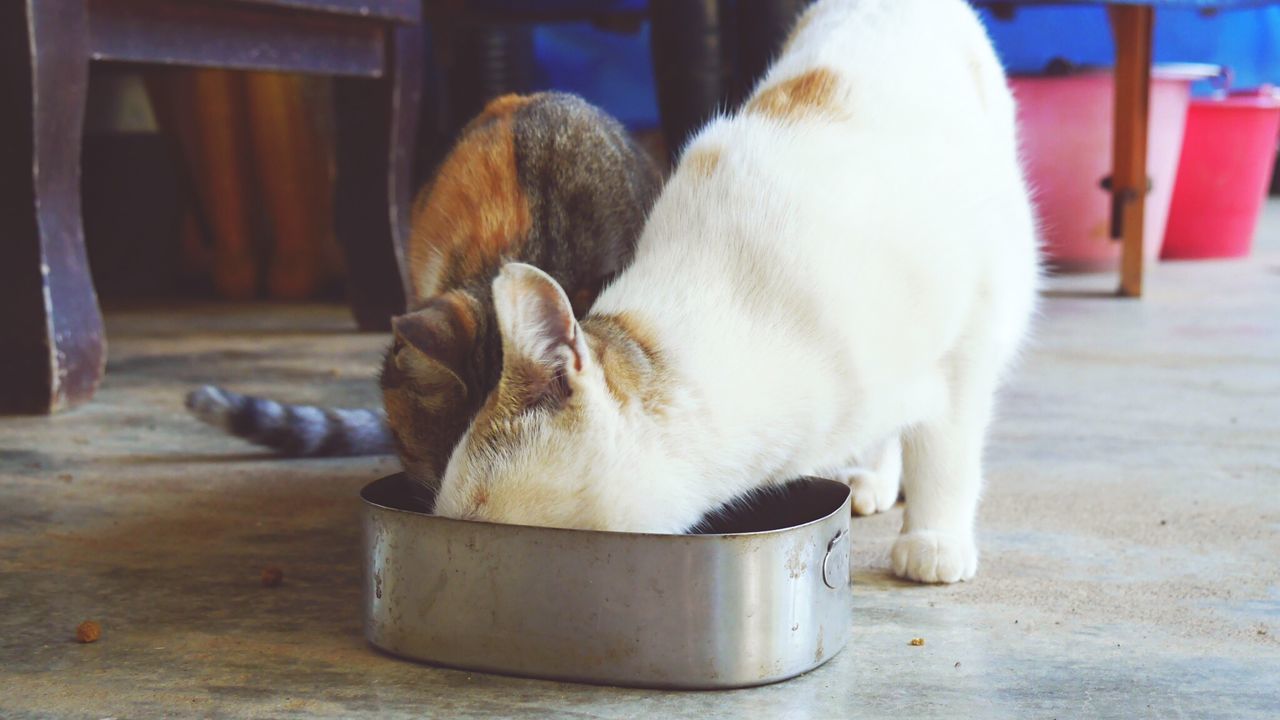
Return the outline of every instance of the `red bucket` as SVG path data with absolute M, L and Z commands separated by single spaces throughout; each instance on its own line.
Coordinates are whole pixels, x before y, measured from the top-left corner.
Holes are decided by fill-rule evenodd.
M 1162 259 L 1184 259 L 1240 257 L 1248 254 L 1275 161 L 1280 133 L 1280 97 L 1270 87 L 1219 98 L 1193 100 L 1188 112 L 1181 156 L 1161 255 Z

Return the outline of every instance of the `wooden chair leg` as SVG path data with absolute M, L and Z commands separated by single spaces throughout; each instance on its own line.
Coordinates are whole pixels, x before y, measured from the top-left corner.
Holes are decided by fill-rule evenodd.
M 1148 184 L 1147 166 L 1148 132 L 1154 10 L 1148 6 L 1123 6 L 1110 7 L 1110 16 L 1116 49 L 1116 70 L 1113 141 L 1112 202 L 1112 236 L 1123 242 L 1119 295 L 1140 298 L 1143 288 L 1145 207 Z
M 388 330 L 392 316 L 405 311 L 407 280 L 405 254 L 413 195 L 413 166 L 422 72 L 422 28 L 409 26 L 389 30 L 385 75 L 378 80 L 344 79 L 334 81 L 336 135 L 335 230 L 345 256 L 350 300 L 358 325 L 363 330 Z
M 0 3 L 0 106 L 0 238 L 0 413 L 50 413 L 91 399 L 102 377 L 105 358 L 104 330 L 84 246 L 79 185 L 81 140 L 88 81 L 88 26 L 85 0 L 14 0 Z

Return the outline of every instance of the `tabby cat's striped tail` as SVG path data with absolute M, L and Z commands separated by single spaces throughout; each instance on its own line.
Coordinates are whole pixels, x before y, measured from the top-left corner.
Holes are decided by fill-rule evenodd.
M 270 399 L 241 395 L 215 386 L 204 386 L 189 393 L 185 405 L 195 417 L 231 434 L 291 456 L 346 456 L 388 454 L 394 452 L 394 445 L 382 411 L 359 409 L 340 409 L 280 403 Z

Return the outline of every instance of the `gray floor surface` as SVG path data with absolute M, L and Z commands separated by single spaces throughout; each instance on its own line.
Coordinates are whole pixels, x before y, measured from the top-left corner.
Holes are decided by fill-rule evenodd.
M 378 400 L 371 378 L 384 337 L 355 334 L 344 308 L 314 306 L 123 307 L 108 314 L 111 362 L 96 402 L 53 418 L 0 418 L 0 717 L 553 717 L 911 718 L 1280 717 L 1280 204 L 1268 208 L 1255 255 L 1247 261 L 1160 264 L 1150 274 L 1148 296 L 1139 302 L 1098 297 L 1112 278 L 1086 277 L 1054 282 L 1026 358 L 1004 395 L 988 454 L 988 483 L 980 521 L 981 567 L 974 581 L 944 588 L 900 584 L 887 573 L 887 556 L 902 510 L 854 521 L 854 607 L 848 648 L 831 663 L 801 678 L 770 687 L 730 692 L 657 692 L 524 680 L 422 666 L 377 653 L 361 637 L 356 490 L 394 467 L 390 459 L 279 461 L 217 434 L 187 418 L 180 402 L 185 389 L 208 380 L 304 400 L 373 406 Z M 74 642 L 74 627 L 88 617 L 101 622 L 104 636 L 91 646 Z M 258 575 L 265 564 L 284 568 L 284 585 L 264 590 Z

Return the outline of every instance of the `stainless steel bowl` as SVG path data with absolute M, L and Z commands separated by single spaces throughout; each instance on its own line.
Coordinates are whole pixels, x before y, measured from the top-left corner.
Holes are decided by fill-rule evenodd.
M 400 473 L 374 482 L 363 488 L 366 638 L 379 649 L 408 658 L 471 670 L 617 685 L 674 688 L 727 688 L 760 685 L 787 679 L 815 668 L 838 653 L 848 638 L 851 615 L 849 579 L 849 489 L 831 480 L 804 479 L 708 519 L 704 534 L 668 535 L 581 531 L 451 520 L 424 513 L 432 499 Z

